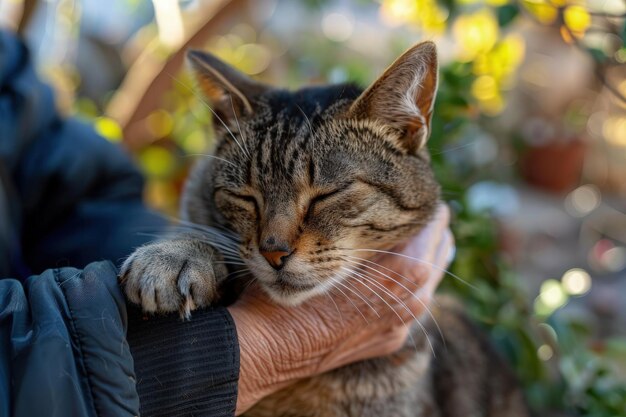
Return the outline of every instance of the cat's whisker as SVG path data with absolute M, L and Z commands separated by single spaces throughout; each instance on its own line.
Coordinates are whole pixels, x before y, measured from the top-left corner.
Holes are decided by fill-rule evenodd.
M 363 277 L 354 276 L 354 278 L 362 285 L 366 287 L 375 295 L 380 299 L 384 301 L 387 305 L 394 313 L 402 323 L 403 326 L 407 331 L 408 340 L 409 339 L 414 350 L 418 352 L 417 344 L 411 332 L 411 328 L 407 322 L 398 314 L 384 298 L 370 287 L 363 279 Z
M 247 268 L 245 269 L 234 271 L 226 275 L 226 280 L 233 280 L 240 277 L 241 276 L 252 272 Z M 253 279 L 257 279 L 255 278 L 253 277 Z
M 252 272 L 249 267 L 246 266 L 245 268 L 235 270 L 229 273 L 228 275 L 237 275 L 246 273 L 250 272 L 250 273 Z
M 233 133 L 228 126 L 206 101 L 203 97 L 200 96 L 190 87 L 170 74 L 168 74 L 175 82 L 182 86 L 189 91 L 204 105 L 208 108 L 216 119 L 220 122 L 230 135 L 244 153 L 245 153 L 243 148 Z
M 429 308 L 419 296 L 411 291 L 410 289 L 391 276 L 371 266 L 367 265 L 361 262 L 366 262 L 371 263 L 378 266 L 399 276 L 410 282 L 412 282 L 410 279 L 398 273 L 375 262 L 362 258 L 346 255 L 352 258 L 358 259 L 360 262 L 344 259 L 348 262 L 370 269 L 392 281 L 399 285 L 409 293 L 411 294 L 412 298 L 418 301 L 425 310 L 430 317 L 434 323 L 442 340 L 443 340 L 445 345 L 445 339 L 443 335 L 442 331 L 436 319 Z
M 236 259 L 240 259 L 239 253 L 237 248 L 228 246 L 220 243 L 213 240 L 202 237 L 198 237 L 197 240 L 208 244 L 218 250 L 223 256 L 232 258 Z
M 205 236 L 209 236 L 220 240 L 220 242 L 231 244 L 237 244 L 241 242 L 238 239 L 228 236 L 224 233 L 218 230 L 210 228 L 203 228 L 191 225 L 182 224 L 177 226 L 177 230 L 186 231 Z
M 295 104 L 295 105 L 301 113 L 305 119 L 309 127 L 309 132 L 310 130 L 311 134 L 314 139 L 316 138 L 315 133 L 316 133 L 311 122 L 309 118 L 301 107 L 297 104 Z
M 220 233 L 229 234 L 236 237 L 236 233 L 220 224 L 209 225 L 196 223 L 183 219 L 179 219 L 178 222 L 185 225 L 192 227 L 215 232 Z M 221 229 L 221 231 L 215 230 L 217 229 Z
M 475 145 L 476 143 L 477 142 L 473 141 L 472 142 L 442 150 L 440 150 L 437 152 L 432 152 L 432 149 L 430 153 L 431 156 L 435 156 L 462 149 Z
M 234 244 L 224 243 L 211 238 L 202 236 L 201 238 L 200 236 L 196 238 L 203 242 L 207 243 L 223 252 L 224 255 L 228 254 L 236 257 L 240 257 L 239 254 L 239 250 L 238 246 Z
M 372 310 L 377 317 L 377 318 L 381 318 L 381 315 L 379 313 L 361 292 L 349 281 L 345 281 L 345 283 L 338 281 L 334 283 L 342 286 L 342 287 L 356 295 L 359 298 Z M 352 288 L 348 287 L 349 284 Z
M 345 326 L 345 321 L 341 312 L 337 304 L 334 300 L 330 293 L 326 292 L 322 293 L 327 296 L 331 301 L 335 307 L 336 310 L 338 314 L 342 324 Z M 334 288 L 331 284 L 331 290 Z M 321 281 L 317 281 L 320 283 L 321 283 Z
M 247 147 L 246 142 L 247 144 L 247 140 L 242 130 L 237 116 L 237 112 L 235 111 L 234 104 L 232 97 L 232 95 L 229 95 L 230 100 L 233 113 L 236 122 L 238 127 L 238 130 L 242 137 L 242 141 L 245 149 L 245 152 L 244 152 L 247 156 L 248 160 L 249 160 L 253 159 Z
M 363 285 L 367 288 L 376 296 L 386 304 L 389 308 L 398 318 L 402 322 L 404 326 L 408 331 L 408 335 L 410 339 L 415 350 L 417 351 L 417 345 L 410 331 L 410 327 L 406 322 L 394 308 L 379 294 L 370 287 L 365 281 L 375 284 L 372 280 L 369 280 L 364 276 L 355 271 L 344 267 L 340 267 L 344 270 L 350 275 L 355 278 Z M 396 298 L 392 295 L 392 299 L 399 301 L 402 306 L 411 314 L 412 314 L 406 305 L 400 300 Z M 357 279 L 360 277 L 363 281 Z M 434 348 L 433 353 L 434 355 Z
M 403 254 L 390 251 L 380 250 L 374 249 L 342 248 L 338 248 L 342 250 L 353 251 L 359 251 L 372 252 L 392 255 L 405 258 L 416 262 L 425 264 L 456 279 L 473 289 L 478 291 L 479 289 L 475 286 L 462 278 L 446 269 L 442 268 L 435 264 L 431 262 L 421 259 L 413 257 Z
M 219 235 L 206 232 L 200 230 L 188 229 L 181 228 L 180 230 L 185 234 L 193 235 L 193 237 L 197 239 L 206 241 L 206 243 L 214 243 L 235 252 L 239 249 L 239 243 Z
M 435 357 L 436 355 L 428 333 L 426 329 L 416 316 L 413 314 L 406 304 L 399 297 L 392 293 L 387 289 L 376 281 L 373 277 L 369 277 L 363 274 L 353 271 L 356 274 L 368 282 L 380 289 L 403 307 L 403 309 L 407 311 L 420 328 L 424 334 L 432 352 Z M 415 349 L 417 350 L 417 347 L 415 341 L 410 333 L 409 333 Z
M 240 242 L 231 238 L 226 236 L 218 231 L 195 228 L 185 226 L 178 229 L 180 229 L 196 235 L 208 238 L 211 238 L 221 244 L 225 245 L 229 245 L 235 248 Z
M 217 247 L 215 248 L 218 249 L 225 259 L 226 260 L 230 260 L 238 262 L 244 262 L 244 261 L 236 250 L 228 249 L 224 248 L 224 249 Z
M 247 266 L 247 264 L 243 262 L 224 261 L 212 261 L 212 264 L 232 265 L 235 266 Z
M 235 254 L 238 254 L 238 248 L 239 240 L 232 236 L 227 236 L 226 233 L 222 232 L 207 226 L 202 226 L 187 222 L 182 222 L 177 227 L 178 230 L 187 231 L 195 235 L 199 239 L 203 240 L 212 245 L 220 245 L 220 247 Z
M 191 153 L 186 155 L 186 157 L 200 156 L 205 157 L 216 159 L 229 164 L 235 167 L 239 167 L 236 164 L 224 158 L 218 157 L 214 155 L 201 153 Z
M 207 239 L 203 237 L 198 237 L 198 240 L 205 242 L 209 244 L 216 249 L 226 258 L 230 258 L 236 260 L 241 260 L 239 253 L 238 248 L 235 243 L 223 243 L 217 242 L 213 240 Z M 139 235 L 151 237 L 157 239 L 163 238 L 163 235 L 158 234 L 154 234 L 142 232 L 138 232 Z M 198 232 L 195 229 L 194 232 Z M 232 246 L 228 245 L 232 244 Z
M 234 256 L 239 257 L 239 253 L 237 247 L 235 246 L 231 246 L 217 242 L 213 240 L 204 238 L 202 238 L 198 239 L 209 244 L 217 249 L 219 249 L 225 253 L 222 254 L 228 254 Z
M 351 260 L 351 262 L 360 264 L 365 263 L 371 264 L 382 268 L 387 271 L 396 275 L 401 278 L 405 281 L 410 283 L 414 283 L 414 281 L 403 275 L 393 270 L 373 261 L 369 259 L 350 255 L 343 254 L 342 257 L 345 260 Z
M 430 338 L 426 329 L 420 321 L 412 312 L 408 307 L 401 299 L 379 283 L 378 283 L 374 277 L 364 275 L 356 271 L 351 271 L 355 274 L 361 277 L 374 285 L 382 290 L 396 302 L 398 302 L 410 315 L 418 325 L 424 333 L 424 334 L 434 356 L 435 352 L 432 344 Z M 417 299 L 423 304 L 421 300 Z M 409 293 L 413 294 L 409 290 Z
M 382 290 L 386 294 L 399 304 L 406 310 L 422 329 L 422 330 L 428 339 L 428 333 L 422 324 L 409 308 L 404 301 L 403 301 L 396 295 L 390 291 L 378 282 L 374 277 L 365 275 L 360 273 L 356 271 L 351 271 L 355 274 L 366 280 Z M 433 354 L 435 353 L 433 350 Z M 430 339 L 429 341 L 430 345 Z
M 406 285 L 402 284 L 399 280 L 388 273 L 395 275 L 399 278 L 408 283 L 417 285 L 414 280 L 391 269 L 369 259 L 357 257 L 349 255 L 342 255 L 343 260 L 375 272 L 381 275 L 386 279 L 394 282 L 410 293 L 419 298 L 417 294 L 421 292 L 424 288 L 423 287 L 417 287 L 415 292 L 411 291 Z M 383 269 L 381 270 L 376 268 L 376 267 Z M 383 270 L 388 272 L 381 271 Z
M 366 323 L 366 325 L 369 325 L 369 322 L 360 310 L 348 296 L 345 292 L 344 292 L 338 287 L 333 284 L 332 284 L 329 290 L 330 290 L 331 293 L 335 291 L 336 290 L 353 305 L 353 306 L 361 316 Z
M 157 239 L 163 236 L 157 233 L 139 232 L 135 233 L 139 236 L 142 236 L 149 237 Z
M 252 274 L 252 279 L 246 284 L 243 290 L 244 291 L 254 283 L 258 279 L 253 275 Z M 251 272 L 250 270 L 249 272 Z
M 216 249 L 219 249 L 220 253 L 226 257 L 234 260 L 243 261 L 243 260 L 237 247 L 226 245 L 224 245 L 214 241 L 206 239 L 198 239 L 201 241 L 211 245 Z
M 330 284 L 330 290 L 337 290 L 350 302 L 363 318 L 368 325 L 369 323 L 361 311 L 343 291 L 338 287 L 335 284 L 339 282 L 332 280 L 332 276 L 328 273 L 321 277 L 327 279 L 326 283 Z M 339 307 L 333 298 L 327 293 L 325 293 L 330 299 L 335 306 L 337 312 L 341 318 L 341 322 L 344 323 L 343 316 Z M 324 285 L 324 283 L 321 279 L 317 279 L 318 283 Z
M 339 285 L 352 293 L 361 299 L 376 315 L 376 317 L 380 318 L 380 314 L 376 310 L 358 290 L 357 288 L 353 286 L 354 290 L 346 285 L 347 284 L 351 284 L 350 281 L 346 281 L 346 284 L 345 284 L 340 281 L 334 281 L 332 285 Z M 368 325 L 370 324 L 369 321 L 361 311 L 352 301 L 350 298 L 346 296 L 348 299 L 361 315 Z
M 311 146 L 315 148 L 315 142 L 319 140 L 317 136 L 318 131 L 317 131 L 313 125 L 313 124 L 310 119 L 301 107 L 297 104 L 295 104 L 295 105 L 301 113 L 305 119 L 309 128 L 310 134 L 311 134 L 312 142 Z
M 183 220 L 179 220 L 180 227 L 186 227 L 190 229 L 196 230 L 200 230 L 206 233 L 213 234 L 217 236 L 222 237 L 234 242 L 239 242 L 240 240 L 238 234 L 229 229 L 225 227 L 220 225 L 208 226 L 195 223 Z

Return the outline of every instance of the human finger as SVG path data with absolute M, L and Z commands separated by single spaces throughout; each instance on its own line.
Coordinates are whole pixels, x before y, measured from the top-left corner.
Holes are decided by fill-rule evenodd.
M 417 258 L 429 262 L 433 262 L 437 253 L 438 245 L 441 241 L 445 231 L 449 227 L 450 212 L 447 205 L 441 204 L 438 208 L 432 220 L 414 237 L 406 242 L 401 249 L 401 253 L 409 257 Z
M 426 269 L 413 267 L 413 274 L 419 269 L 419 273 L 423 274 L 426 278 L 422 286 L 416 291 L 410 294 L 406 292 L 400 294 L 397 304 L 398 309 L 396 310 L 403 319 L 408 320 L 418 317 L 425 312 L 429 312 L 429 307 L 432 297 L 444 274 L 450 262 L 451 256 L 454 251 L 454 240 L 449 228 L 440 233 L 442 237 L 436 246 L 433 258 L 433 262 Z
M 400 247 L 400 251 L 377 260 L 378 269 L 384 269 L 386 273 L 384 282 L 398 295 L 405 295 L 406 290 L 415 293 L 422 287 L 432 281 L 431 276 L 434 270 L 439 271 L 443 268 L 437 264 L 439 254 L 448 243 L 444 240 L 449 238 L 446 234 L 449 217 L 449 211 L 446 205 L 441 205 L 432 221 L 417 235 Z
M 449 230 L 445 230 L 439 243 L 432 262 L 429 277 L 417 293 L 427 297 L 433 294 L 445 275 L 449 273 L 447 269 L 454 255 L 455 250 L 453 234 Z

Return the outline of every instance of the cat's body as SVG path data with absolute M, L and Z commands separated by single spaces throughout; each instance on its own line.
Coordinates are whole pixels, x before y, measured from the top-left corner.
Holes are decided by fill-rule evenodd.
M 182 218 L 191 224 L 233 231 L 222 234 L 197 226 L 189 226 L 186 233 L 141 247 L 123 265 L 122 276 L 128 297 L 150 312 L 180 311 L 186 315 L 196 307 L 219 303 L 233 295 L 225 291 L 229 264 L 238 266 L 243 260 L 263 288 L 277 302 L 292 305 L 327 290 L 335 283 L 351 276 L 359 250 L 387 249 L 419 231 L 430 219 L 439 201 L 439 188 L 434 179 L 424 145 L 427 138 L 437 82 L 435 49 L 432 43 L 422 43 L 407 52 L 391 66 L 379 80 L 363 93 L 352 85 L 313 87 L 294 92 L 272 89 L 244 77 L 210 55 L 194 52 L 189 55 L 200 85 L 213 106 L 219 140 L 214 157 L 202 160 L 188 181 L 184 197 Z M 430 320 L 424 319 L 436 356 L 431 350 L 424 332 L 417 328 L 409 345 L 392 356 L 357 363 L 298 383 L 261 401 L 246 414 L 259 417 L 367 416 L 511 416 L 527 416 L 519 389 L 487 342 L 455 308 L 441 306 L 434 315 L 442 330 L 443 340 Z

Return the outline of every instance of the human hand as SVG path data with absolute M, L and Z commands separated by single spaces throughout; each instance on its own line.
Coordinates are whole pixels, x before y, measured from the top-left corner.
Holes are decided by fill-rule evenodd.
M 453 252 L 453 238 L 448 228 L 449 212 L 447 207 L 441 206 L 435 218 L 420 234 L 394 249 L 395 254 L 386 253 L 366 260 L 368 252 L 364 252 L 362 266 L 341 285 L 337 285 L 325 296 L 317 296 L 296 307 L 278 306 L 256 288 L 246 292 L 229 310 L 236 325 L 240 347 L 240 367 L 239 388 L 236 415 L 243 413 L 264 397 L 298 380 L 331 370 L 350 363 L 395 352 L 403 346 L 408 335 L 410 322 L 425 311 L 440 280 Z

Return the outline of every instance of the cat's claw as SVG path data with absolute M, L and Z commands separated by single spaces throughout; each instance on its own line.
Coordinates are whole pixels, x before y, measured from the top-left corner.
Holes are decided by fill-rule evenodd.
M 189 248 L 184 242 L 176 241 L 162 241 L 140 247 L 123 263 L 120 274 L 120 280 L 128 299 L 132 302 L 140 305 L 144 311 L 151 313 L 166 313 L 178 311 L 182 318 L 189 318 L 193 310 L 210 305 L 216 299 L 216 272 L 225 273 L 225 271 L 215 271 L 210 254 L 198 254 L 195 247 Z

